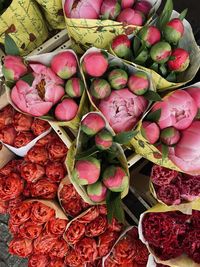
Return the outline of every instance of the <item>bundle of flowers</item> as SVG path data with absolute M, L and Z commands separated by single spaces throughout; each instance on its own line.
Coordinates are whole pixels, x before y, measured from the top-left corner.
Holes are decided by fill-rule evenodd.
M 116 55 L 137 65 L 137 67 L 142 69 L 152 74 L 157 89 L 159 90 L 179 87 L 194 78 L 200 66 L 200 54 L 198 46 L 195 41 L 191 26 L 184 18 L 188 10 L 184 10 L 181 14 L 173 11 L 173 4 L 172 0 L 168 0 L 162 13 L 152 25 L 146 25 L 139 31 L 136 34 L 131 40 L 125 35 L 120 35 L 114 38 L 111 45 L 111 52 Z

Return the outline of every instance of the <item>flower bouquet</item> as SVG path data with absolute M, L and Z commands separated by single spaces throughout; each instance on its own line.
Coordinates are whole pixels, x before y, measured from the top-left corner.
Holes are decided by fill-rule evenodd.
M 184 19 L 187 11 L 186 9 L 180 14 L 173 10 L 173 5 L 172 0 L 168 0 L 162 13 L 158 18 L 149 25 L 145 26 L 131 39 L 124 35 L 120 35 L 114 38 L 110 47 L 111 53 L 125 59 L 125 61 L 130 63 L 134 66 L 151 74 L 153 78 L 156 88 L 161 91 L 180 87 L 193 79 L 198 71 L 200 66 L 200 50 L 195 40 L 191 26 L 188 21 Z

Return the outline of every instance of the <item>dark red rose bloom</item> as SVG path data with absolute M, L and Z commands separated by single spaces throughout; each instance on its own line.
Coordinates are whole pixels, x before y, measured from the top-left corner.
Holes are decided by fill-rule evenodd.
M 20 196 L 16 198 L 9 201 L 8 212 L 8 213 L 12 213 L 13 210 L 17 208 L 21 205 L 23 200 L 24 200 L 24 198 L 21 194 Z
M 181 202 L 180 193 L 178 189 L 175 185 L 170 184 L 170 185 L 161 186 L 157 192 L 157 198 L 163 202 L 168 205 L 179 205 Z
M 147 266 L 146 265 L 148 260 L 149 254 L 149 252 L 146 246 L 138 239 L 136 241 L 136 252 L 134 256 L 134 261 L 139 264 Z
M 23 178 L 28 182 L 35 182 L 44 176 L 45 172 L 45 171 L 44 167 L 38 164 L 31 162 L 24 162 L 21 167 L 21 177 Z
M 0 129 L 5 128 L 3 127 L 13 123 L 13 119 L 15 112 L 15 111 L 11 105 L 7 105 L 7 106 L 0 110 Z
M 55 257 L 51 257 L 49 267 L 65 267 L 64 260 L 64 259 L 59 258 Z
M 20 257 L 26 258 L 27 257 L 32 254 L 33 249 L 32 240 L 27 239 L 15 238 L 10 242 L 9 247 L 9 253 L 12 254 L 16 255 Z
M 83 215 L 80 219 L 79 217 L 79 222 L 84 223 L 88 223 L 96 219 L 99 215 L 99 210 L 98 206 L 94 206 L 92 207 L 87 211 L 85 215 Z
M 76 220 L 74 221 L 73 221 L 67 229 L 64 235 L 65 239 L 67 242 L 68 243 L 73 245 L 79 241 L 85 234 L 85 225 Z
M 151 173 L 151 177 L 150 177 L 153 183 L 159 186 L 162 186 L 170 184 L 171 181 L 177 177 L 178 173 L 177 171 L 166 168 L 158 165 L 154 165 L 152 168 Z
M 68 148 L 66 146 L 61 140 L 57 138 L 58 139 L 53 140 L 49 145 L 48 143 L 47 150 L 48 148 L 49 158 L 53 161 L 58 161 L 62 159 L 67 155 Z
M 120 232 L 122 230 L 123 224 L 118 222 L 114 217 L 111 222 L 111 223 L 108 224 L 108 230 L 113 231 Z
M 48 222 L 46 226 L 46 230 L 47 234 L 50 234 L 58 236 L 64 235 L 63 234 L 65 231 L 68 221 L 63 219 L 55 218 L 51 218 Z
M 3 143 L 13 146 L 15 138 L 16 138 L 17 133 L 12 125 L 8 125 L 6 126 L 0 130 L 0 139 Z
M 51 131 L 51 132 L 39 140 L 37 142 L 37 146 L 44 146 L 48 144 L 49 143 L 53 142 L 54 139 L 57 139 L 57 134 L 53 131 Z
M 186 174 L 182 176 L 181 182 L 179 181 L 177 181 L 177 185 L 180 191 L 181 195 L 182 198 L 187 201 L 192 201 L 199 197 L 200 195 L 200 176 L 194 176 L 186 175 Z
M 13 123 L 15 130 L 19 132 L 26 131 L 30 131 L 31 129 L 32 121 L 33 123 L 33 118 L 30 116 L 17 112 L 15 113 L 17 114 L 15 114 Z
M 13 172 L 9 174 L 9 176 L 2 178 L 0 178 L 0 199 L 4 201 L 7 201 L 15 198 L 19 196 L 23 191 L 24 186 L 24 182 L 23 181 L 19 175 Z
M 65 177 L 66 173 L 66 169 L 64 164 L 59 162 L 53 162 L 51 161 L 47 163 L 46 168 L 46 175 L 51 181 L 55 182 L 59 182 Z
M 12 209 L 12 212 L 11 212 L 9 221 L 10 223 L 15 225 L 19 225 L 25 222 L 30 219 L 31 214 L 32 204 L 29 202 L 22 202 L 19 206 L 14 209 Z
M 31 132 L 19 132 L 15 138 L 14 143 L 13 145 L 15 146 L 13 147 L 20 148 L 22 147 L 25 146 L 32 141 L 35 137 Z
M 54 199 L 56 197 L 57 193 L 58 186 L 57 184 L 47 180 L 46 178 L 42 178 L 36 182 L 31 184 L 31 188 L 30 189 L 32 198 L 33 197 L 37 197 L 45 199 Z
M 104 266 L 105 267 L 120 267 L 124 265 L 121 265 L 117 264 L 110 256 L 106 259 Z
M 200 211 L 196 210 L 193 210 L 192 213 L 191 221 L 191 225 L 193 228 L 194 229 L 200 229 Z
M 8 162 L 5 166 L 0 169 L 0 174 L 7 175 L 8 175 L 12 172 L 19 173 L 21 169 L 21 165 L 23 161 L 24 160 L 18 159 L 19 160 L 15 159 L 17 160 L 12 160 Z
M 139 237 L 138 231 L 137 227 L 132 227 L 127 233 L 127 235 L 134 239 L 137 239 L 138 241 Z
M 55 243 L 56 243 L 57 239 L 55 236 L 49 235 L 48 236 L 46 232 L 42 232 L 44 233 L 40 234 L 38 238 L 33 241 L 34 253 L 37 254 L 46 254 L 50 252 Z
M 38 136 L 42 134 L 43 132 L 47 131 L 50 127 L 49 123 L 46 121 L 38 119 L 35 118 L 31 126 L 31 129 L 34 134 L 34 135 Z
M 91 205 L 90 204 L 86 202 L 81 198 L 81 204 L 83 211 L 84 211 L 91 207 Z
M 49 259 L 48 255 L 37 254 L 33 254 L 29 257 L 28 262 L 28 267 L 48 267 L 50 263 L 50 259 Z
M 0 214 L 4 214 L 8 212 L 8 203 L 9 202 L 5 201 L 0 200 Z
M 98 259 L 100 260 L 96 260 L 95 262 L 91 262 L 86 264 L 86 267 L 102 267 L 102 259 Z
M 22 238 L 24 238 L 32 240 L 38 237 L 41 233 L 43 229 L 43 226 L 41 225 L 39 225 L 34 222 L 30 221 L 26 221 L 26 222 L 20 225 L 19 228 L 19 236 Z
M 193 261 L 200 264 L 200 229 L 192 229 L 186 233 L 186 236 L 183 243 L 183 249 L 186 254 L 191 258 L 193 259 Z
M 66 256 L 65 259 L 65 263 L 67 266 L 74 267 L 84 267 L 83 259 L 81 257 L 77 251 L 73 249 L 72 248 Z
M 69 201 L 62 203 L 64 202 L 61 202 L 64 210 L 65 210 L 66 214 L 68 214 L 68 216 L 75 217 L 81 213 L 82 211 L 82 205 L 81 205 L 82 203 L 80 198 L 78 197 L 79 198 L 74 197 L 76 198 L 72 198 L 68 200 Z
M 81 240 L 75 245 L 75 249 L 80 256 L 83 262 L 92 262 L 96 260 L 98 256 L 97 244 L 96 243 L 95 239 L 86 237 Z
M 54 244 L 49 253 L 50 256 L 52 256 L 60 258 L 66 257 L 64 256 L 68 253 L 69 249 L 69 246 L 64 239 L 60 238 L 62 239 L 57 239 Z
M 106 205 L 100 205 L 98 206 L 99 210 L 99 214 L 103 215 L 107 215 L 107 210 Z
M 55 216 L 55 211 L 51 208 L 40 202 L 33 202 L 32 204 L 32 208 L 31 217 L 32 221 L 38 224 L 42 224 L 47 222 L 48 221 L 53 217 Z
M 45 164 L 48 160 L 48 154 L 46 149 L 45 148 L 45 147 L 35 145 L 35 146 L 30 149 L 27 154 L 25 158 L 26 161 L 30 161 L 34 163 L 41 164 Z
M 119 237 L 119 233 L 118 232 L 114 232 L 109 230 L 106 230 L 103 234 L 99 236 L 98 247 L 98 252 L 100 257 L 103 257 L 107 255 L 110 251 L 112 247 L 118 238 Z
M 85 235 L 89 237 L 93 237 L 98 236 L 105 232 L 105 231 L 107 228 L 107 219 L 105 215 L 99 215 L 98 217 L 86 225 L 85 234 Z

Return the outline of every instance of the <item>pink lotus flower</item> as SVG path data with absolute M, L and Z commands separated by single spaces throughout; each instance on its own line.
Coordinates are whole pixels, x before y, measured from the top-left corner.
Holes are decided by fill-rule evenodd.
M 184 33 L 184 26 L 182 20 L 179 19 L 179 18 L 175 18 L 173 19 L 167 23 L 163 31 L 164 37 L 167 42 L 168 40 L 168 42 L 176 45 L 179 41 L 183 35 Z
M 78 110 L 78 106 L 76 102 L 72 99 L 68 98 L 66 99 L 65 99 L 60 103 L 56 106 L 55 112 L 55 116 L 58 120 L 65 121 L 69 121 L 73 119 L 76 115 Z
M 188 67 L 190 62 L 189 53 L 185 50 L 181 48 L 177 48 L 172 51 L 171 56 L 168 62 L 167 63 L 169 70 L 176 72 L 181 72 L 185 71 Z
M 125 131 L 128 131 L 134 128 L 134 127 L 145 110 L 147 108 L 148 102 L 143 96 L 137 96 L 131 92 L 126 88 L 127 89 L 123 89 L 116 91 L 112 91 L 111 95 L 108 97 L 102 100 L 101 101 L 98 107 L 107 119 L 109 123 L 115 132 L 117 133 Z
M 136 0 L 121 0 L 121 5 L 122 9 L 130 8 L 134 6 L 133 5 L 135 1 Z
M 19 80 L 13 88 L 11 92 L 11 98 L 14 104 L 21 110 L 25 112 L 34 116 L 42 116 L 48 113 L 52 106 L 58 102 L 62 97 L 64 95 L 63 80 L 56 76 L 54 72 L 49 68 L 41 64 L 30 64 L 30 66 L 33 70 L 34 80 L 31 87 L 28 83 L 21 80 Z
M 98 133 L 97 134 L 95 137 L 95 144 L 100 150 L 104 150 L 108 149 L 112 146 L 113 142 L 113 137 L 111 133 L 105 129 L 104 129 Z
M 130 25 L 135 25 L 139 26 L 143 25 L 144 19 L 144 18 L 141 12 L 137 11 L 134 10 L 130 8 L 125 8 L 127 9 L 122 10 L 117 18 L 117 19 L 118 22 L 122 22 L 126 23 Z
M 150 144 L 154 144 L 158 141 L 160 133 L 160 130 L 158 126 L 155 122 L 150 122 L 144 121 L 142 124 L 142 134 L 145 138 Z
M 179 130 L 181 130 L 185 129 L 189 127 L 197 113 L 197 107 L 193 99 L 192 98 L 186 91 L 182 90 L 178 90 L 171 93 L 164 98 L 162 102 L 158 102 L 153 106 L 152 111 L 157 111 L 155 110 L 161 109 L 161 115 L 158 124 L 162 130 L 163 129 L 172 126 Z
M 146 15 L 149 13 L 152 7 L 151 3 L 147 1 L 143 0 L 142 1 L 138 1 L 135 5 L 134 7 L 136 11 L 137 10 L 141 12 Z
M 196 87 L 191 87 L 187 89 L 186 88 L 187 93 L 189 93 L 191 97 L 192 97 L 196 104 L 199 109 L 200 107 L 200 88 Z
M 88 113 L 88 115 L 83 119 L 81 123 L 81 127 L 82 131 L 86 133 L 88 135 L 94 135 L 101 131 L 106 125 L 106 123 L 103 117 L 99 114 L 91 112 L 92 113 Z
M 130 56 L 131 48 L 130 50 L 131 46 L 131 42 L 128 37 L 127 35 L 123 34 L 121 35 L 119 35 L 114 38 L 112 42 L 112 49 L 118 57 L 121 57 L 128 58 L 129 54 Z
M 88 185 L 87 188 L 87 193 L 91 200 L 95 202 L 100 202 L 105 200 L 106 198 L 107 189 L 103 184 L 102 182 L 98 181 L 97 182 L 91 185 Z
M 65 13 L 68 18 L 75 18 L 92 19 L 96 19 L 99 17 L 101 5 L 103 1 L 104 0 L 78 0 L 80 1 L 74 0 L 66 0 L 64 5 L 64 9 Z
M 145 42 L 146 46 L 150 47 L 151 46 L 157 43 L 161 40 L 161 34 L 159 29 L 155 26 L 147 26 L 143 27 L 140 31 L 139 30 L 138 37 L 141 39 Z
M 5 56 L 3 68 L 3 73 L 6 79 L 12 81 L 16 81 L 21 77 L 27 73 L 27 68 L 23 61 L 21 57 L 17 56 L 13 56 L 10 55 L 6 56 Z

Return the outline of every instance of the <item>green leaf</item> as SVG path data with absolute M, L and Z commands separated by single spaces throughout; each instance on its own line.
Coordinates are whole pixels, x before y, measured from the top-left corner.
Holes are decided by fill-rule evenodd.
M 146 116 L 145 120 L 152 121 L 152 122 L 156 122 L 160 119 L 161 113 L 161 109 L 159 109 L 153 112 L 151 112 Z
M 4 41 L 5 48 L 5 52 L 7 55 L 11 55 L 18 56 L 20 55 L 19 49 L 16 44 L 14 40 L 7 34 L 5 34 L 5 43 Z
M 92 147 L 86 151 L 82 152 L 78 154 L 77 154 L 75 158 L 77 159 L 75 160 L 80 160 L 80 159 L 89 157 L 99 152 L 98 148 L 95 146 Z
M 182 20 L 186 17 L 188 10 L 187 8 L 185 9 L 180 13 L 179 18 L 181 20 Z
M 131 139 L 137 135 L 138 131 L 130 131 L 126 132 L 123 132 L 118 134 L 113 138 L 114 142 L 121 144 L 127 144 Z
M 165 77 L 167 76 L 168 71 L 165 65 L 163 64 L 161 65 L 160 65 L 159 69 L 161 73 L 162 76 Z
M 169 150 L 168 146 L 167 146 L 163 144 L 162 145 L 162 160 L 164 161 L 168 156 Z
M 158 63 L 154 62 L 149 68 L 155 71 L 155 72 L 159 72 L 158 71 L 159 66 Z
M 27 74 L 20 78 L 22 80 L 29 84 L 31 87 L 34 80 L 34 77 L 32 73 L 28 73 L 30 74 Z
M 172 82 L 176 82 L 176 73 L 175 72 L 171 72 L 166 78 L 167 81 Z
M 171 0 L 167 0 L 167 1 L 163 10 L 156 24 L 159 29 L 162 30 L 169 21 L 171 17 L 173 9 L 173 1 Z
M 9 88 L 12 88 L 13 87 L 15 82 L 13 81 L 6 81 L 5 85 Z
M 149 90 L 143 95 L 147 100 L 154 101 L 162 101 L 162 99 L 159 94 L 153 91 Z
M 136 36 L 135 36 L 133 40 L 133 48 L 134 56 L 136 57 L 138 53 L 141 43 L 140 39 Z
M 108 190 L 106 198 L 106 201 L 108 213 L 107 215 L 109 224 L 111 222 L 113 218 L 116 218 L 119 222 L 124 223 L 125 219 L 124 211 L 122 207 L 121 193 L 119 192 L 113 192 L 109 190 Z
M 141 51 L 135 59 L 134 61 L 135 63 L 143 65 L 145 63 L 149 56 L 149 53 L 147 48 L 143 48 L 145 49 Z
M 44 115 L 46 116 L 42 116 L 39 118 L 46 120 L 54 120 L 55 118 L 54 117 L 49 115 Z

